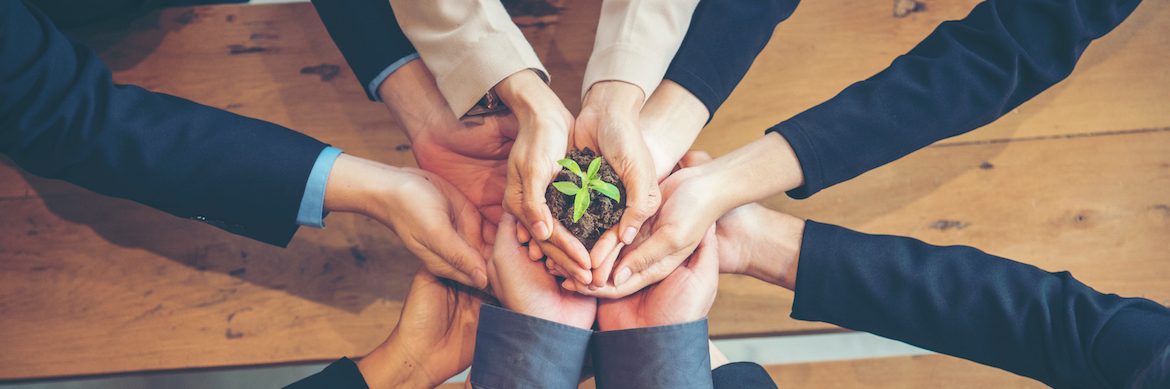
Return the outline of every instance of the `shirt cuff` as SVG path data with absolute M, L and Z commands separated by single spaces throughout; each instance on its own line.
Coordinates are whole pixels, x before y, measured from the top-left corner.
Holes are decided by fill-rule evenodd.
M 420 58 L 419 54 L 415 52 L 404 57 L 392 63 L 371 80 L 367 87 L 370 95 L 374 97 L 376 101 L 381 102 L 382 100 L 378 92 L 380 86 L 388 76 L 410 61 Z
M 324 228 L 323 219 L 327 214 L 323 209 L 324 197 L 328 179 L 331 169 L 336 159 L 343 151 L 332 147 L 326 147 L 320 153 L 310 173 L 300 205 L 296 221 L 297 224 L 316 228 Z
M 577 388 L 592 331 L 529 316 L 487 304 L 482 304 L 477 330 L 474 356 L 469 379 L 474 388 Z
M 602 388 L 713 388 L 712 381 L 707 318 L 680 324 L 594 333 L 592 351 L 597 387 Z

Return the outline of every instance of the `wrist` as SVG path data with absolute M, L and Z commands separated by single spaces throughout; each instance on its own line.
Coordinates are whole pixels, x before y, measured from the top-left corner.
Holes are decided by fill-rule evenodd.
M 778 134 L 771 133 L 710 162 L 699 166 L 705 176 L 711 177 L 711 182 L 718 183 L 726 211 L 745 204 L 752 203 L 803 185 L 803 176 L 793 151 L 784 138 Z
M 334 163 L 326 187 L 323 208 L 325 212 L 345 212 L 361 214 L 372 217 L 386 224 L 386 220 L 377 219 L 382 215 L 391 215 L 384 210 L 403 198 L 401 188 L 411 182 L 404 174 L 403 169 L 342 153 Z
M 433 118 L 454 116 L 446 100 L 438 89 L 436 81 L 432 74 L 421 59 L 417 59 L 408 62 L 397 69 L 386 78 L 378 87 L 377 91 L 383 103 L 399 123 L 400 128 L 412 142 L 422 132 L 430 129 L 435 126 L 428 122 Z
M 510 109 L 519 116 L 537 114 L 541 112 L 541 108 L 553 101 L 559 104 L 560 100 L 551 90 L 541 76 L 533 69 L 524 69 L 509 76 L 497 83 L 493 89 L 501 101 Z
M 757 230 L 767 232 L 759 234 L 762 242 L 753 252 L 748 254 L 748 263 L 745 274 L 761 280 L 794 291 L 801 243 L 805 224 L 805 220 L 773 210 L 766 210 L 764 227 Z
M 368 355 L 357 362 L 358 368 L 370 389 L 409 388 L 432 388 L 442 383 L 435 377 L 430 376 L 426 367 L 422 365 L 421 361 L 411 357 L 406 351 L 397 347 L 397 342 L 394 333 L 390 338 Z
M 645 93 L 640 87 L 627 82 L 615 80 L 608 80 L 594 83 L 586 94 L 583 102 L 583 106 L 613 115 L 625 115 L 629 117 L 637 117 L 645 101 Z

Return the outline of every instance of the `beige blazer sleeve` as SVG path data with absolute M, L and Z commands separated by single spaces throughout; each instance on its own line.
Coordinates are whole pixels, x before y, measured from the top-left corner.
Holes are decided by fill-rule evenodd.
M 468 111 L 494 86 L 508 76 L 525 69 L 535 69 L 547 81 L 547 72 L 519 29 L 514 23 L 499 0 L 389 0 L 400 26 L 436 79 L 439 89 L 457 116 L 461 116 Z
M 594 47 L 586 69 L 582 90 L 582 99 L 593 84 L 600 81 L 617 80 L 633 84 L 641 88 L 647 98 L 656 89 L 678 49 L 688 29 L 692 15 L 699 0 L 605 0 L 602 5 Z

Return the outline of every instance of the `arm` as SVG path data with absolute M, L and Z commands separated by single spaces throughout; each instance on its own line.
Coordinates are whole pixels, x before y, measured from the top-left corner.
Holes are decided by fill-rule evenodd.
M 247 118 L 172 96 L 112 83 L 112 74 L 91 49 L 60 34 L 42 13 L 21 2 L 11 1 L 0 4 L 0 80 L 0 151 L 10 156 L 21 167 L 38 176 L 62 179 L 105 195 L 130 199 L 184 218 L 197 218 L 232 232 L 285 247 L 297 229 L 295 221 L 310 170 L 326 144 L 274 124 Z
M 290 385 L 285 389 L 342 388 L 365 389 L 402 388 L 434 388 L 465 369 L 471 364 L 473 345 L 476 341 L 474 330 L 480 315 L 480 306 L 485 297 L 481 293 L 436 277 L 421 268 L 412 283 L 398 323 L 386 341 L 356 363 L 346 358 L 336 361 L 320 372 Z
M 506 78 L 526 69 L 533 69 L 540 78 L 547 82 L 547 72 L 519 29 L 513 22 L 500 2 L 493 0 L 449 0 L 429 1 L 391 0 L 399 25 L 435 77 L 440 90 L 457 117 L 464 115 L 494 86 Z
M 1100 293 L 1072 278 L 1067 272 L 1053 273 L 963 246 L 937 247 L 910 238 L 861 234 L 839 227 L 802 220 L 752 204 L 725 215 L 717 224 L 721 271 L 746 274 L 795 291 L 792 318 L 827 322 L 855 330 L 864 331 L 1016 373 L 1058 388 L 1127 388 L 1147 368 L 1153 371 L 1151 387 L 1166 384 L 1166 356 L 1170 349 L 1170 310 L 1149 300 Z
M 328 32 L 371 100 L 382 101 L 377 89 L 383 81 L 400 66 L 418 57 L 418 53 L 399 26 L 391 5 L 384 0 L 339 1 L 314 0 L 312 3 Z

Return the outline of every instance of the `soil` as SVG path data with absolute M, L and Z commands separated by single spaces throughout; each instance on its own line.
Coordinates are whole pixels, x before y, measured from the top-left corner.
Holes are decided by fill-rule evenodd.
M 575 224 L 572 219 L 573 215 L 574 196 L 563 194 L 550 184 L 546 190 L 546 201 L 554 217 L 581 241 L 587 250 L 591 250 L 602 233 L 609 229 L 619 221 L 625 209 L 626 192 L 615 170 L 603 159 L 598 173 L 602 181 L 615 185 L 620 193 L 621 201 L 616 201 L 594 190 L 590 190 L 590 204 L 585 213 Z M 589 164 L 596 156 L 592 150 L 587 148 L 583 150 L 571 150 L 566 157 L 575 161 L 586 172 Z M 582 184 L 580 177 L 563 167 L 553 182 L 570 181 L 579 186 Z

